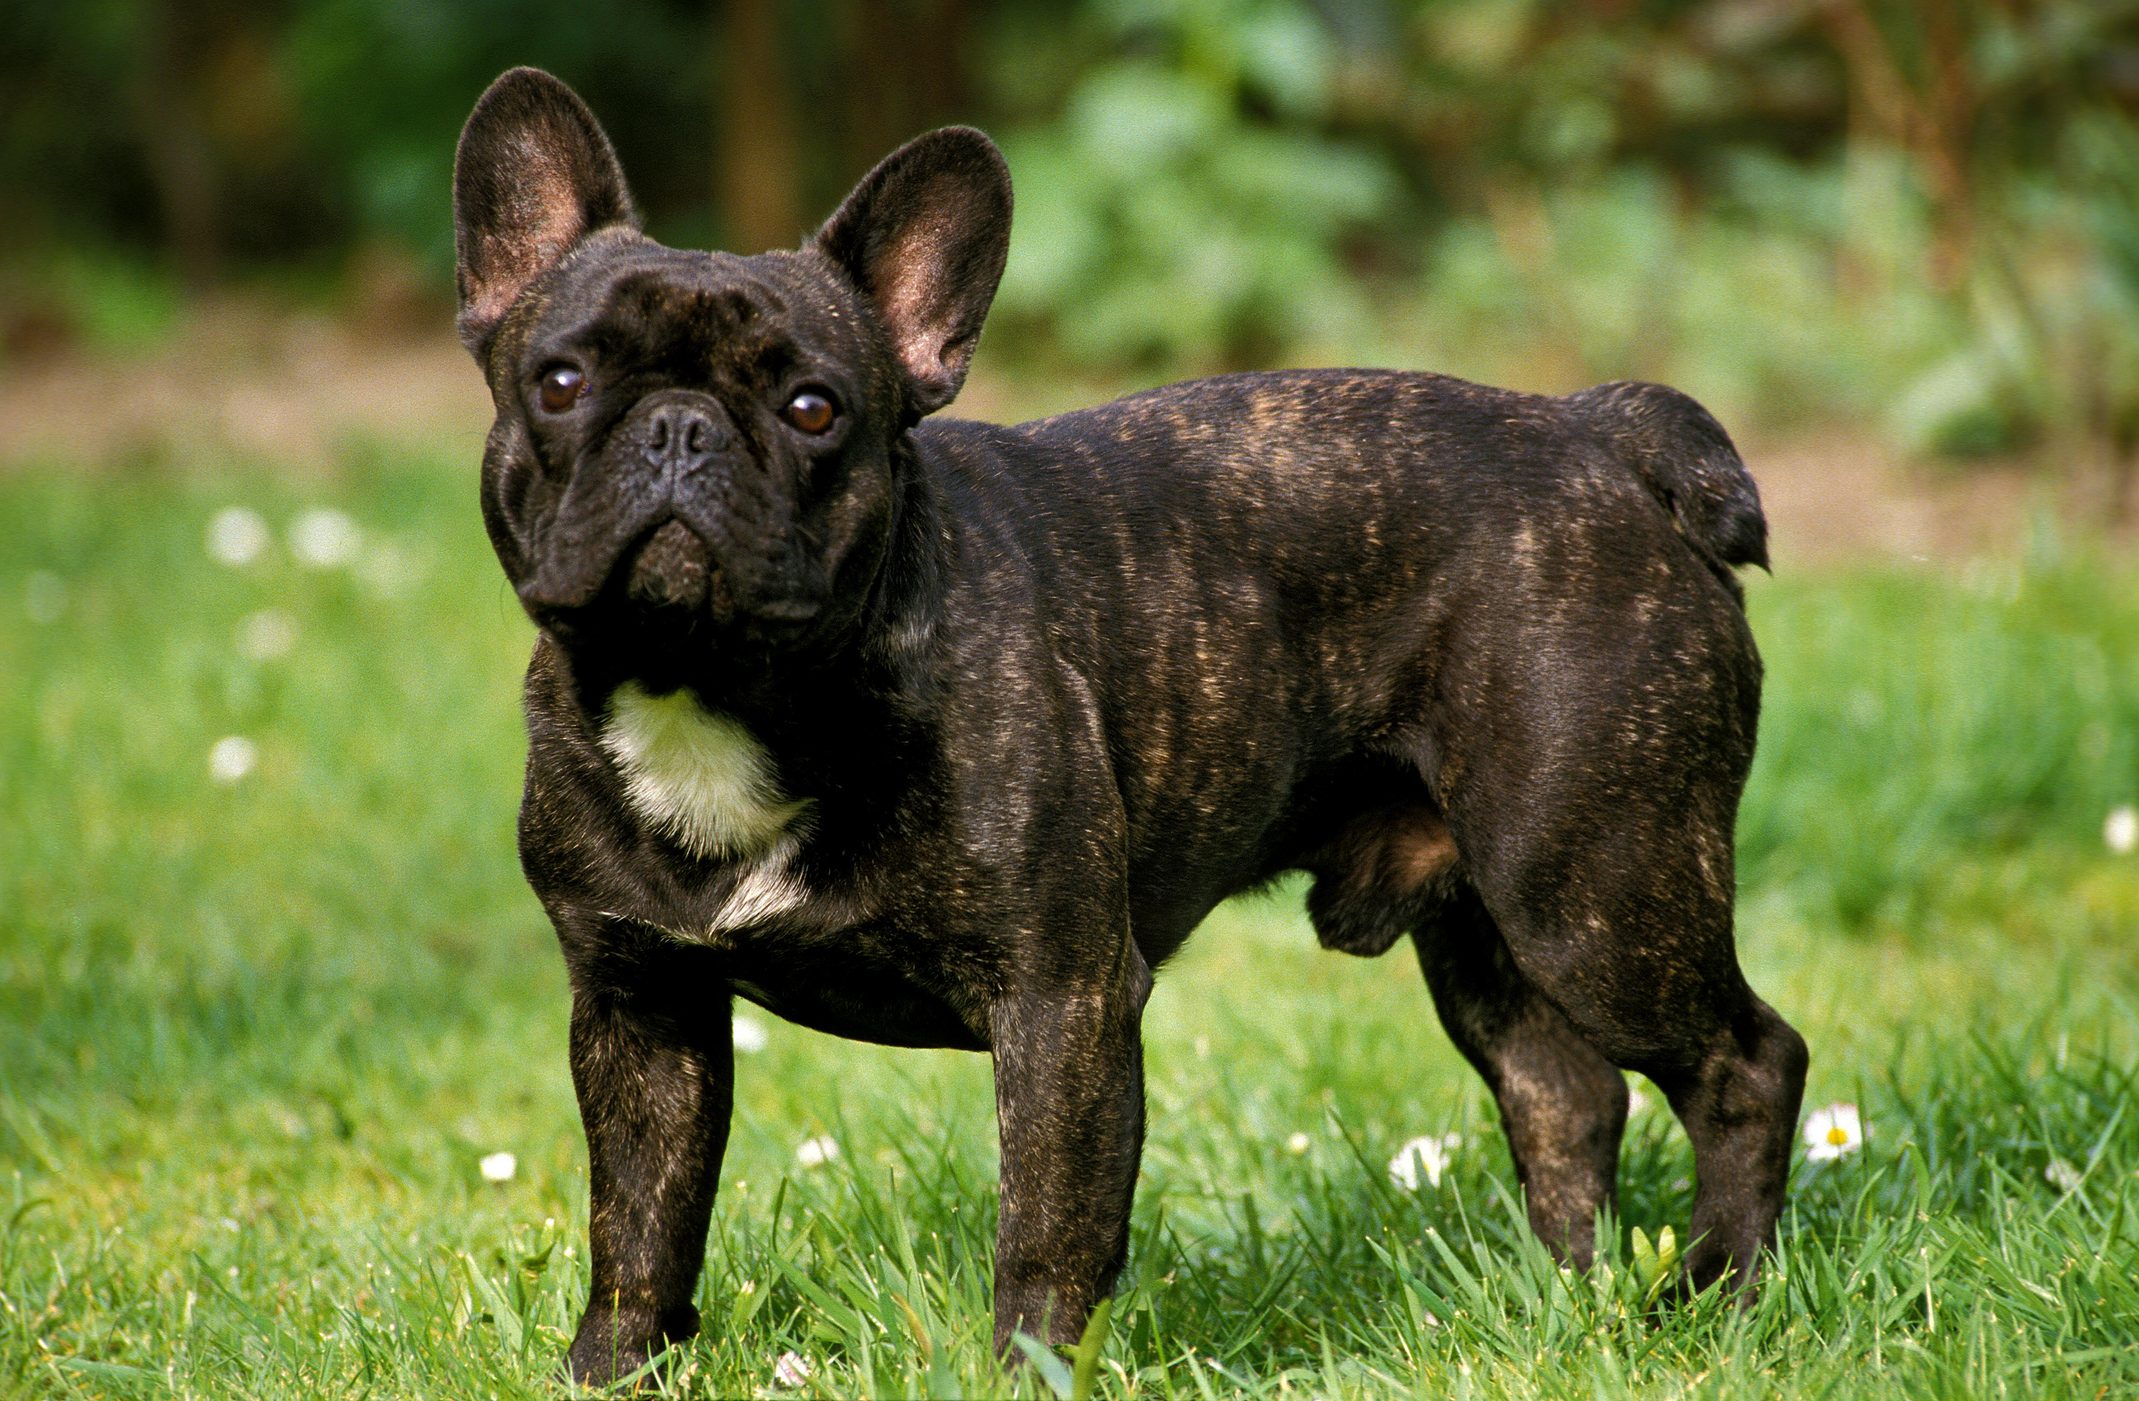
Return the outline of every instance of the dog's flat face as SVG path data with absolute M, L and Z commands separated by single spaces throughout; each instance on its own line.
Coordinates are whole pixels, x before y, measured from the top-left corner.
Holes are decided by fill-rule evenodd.
M 498 416 L 486 448 L 483 499 L 490 536 L 521 601 L 538 623 L 559 635 L 736 637 L 773 648 L 839 627 L 865 600 L 883 554 L 905 430 L 956 394 L 1001 269 L 1010 219 L 1007 171 L 985 136 L 958 128 L 930 134 L 887 158 L 804 248 L 749 257 L 671 249 L 642 236 L 613 151 L 577 97 L 548 76 L 522 69 L 499 80 L 471 118 L 455 163 L 461 335 L 487 372 Z
M 869 569 L 890 501 L 892 369 L 858 297 L 820 258 L 789 254 L 747 258 L 673 250 L 621 231 L 599 237 L 559 267 L 491 349 L 490 373 L 500 415 L 489 453 L 487 495 L 508 572 L 526 605 L 546 614 L 603 606 L 688 614 L 692 621 L 769 630 L 806 627 L 824 610 L 847 566 Z M 799 305 L 824 314 L 795 317 Z

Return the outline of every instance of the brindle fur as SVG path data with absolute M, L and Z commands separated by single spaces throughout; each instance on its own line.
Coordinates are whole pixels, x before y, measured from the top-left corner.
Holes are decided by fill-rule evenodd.
M 1766 559 L 1758 496 L 1720 426 L 1674 390 L 1628 383 L 1550 399 L 1423 374 L 1336 370 L 1223 376 L 1011 428 L 922 418 L 956 393 L 1008 246 L 1008 172 L 977 131 L 935 132 L 890 157 L 801 251 L 746 257 L 669 250 L 641 236 L 609 145 L 576 97 L 549 76 L 522 69 L 501 78 L 470 118 L 455 168 L 464 336 L 489 376 L 499 413 L 485 453 L 483 508 L 499 557 L 540 631 L 526 687 L 530 750 L 520 836 L 525 871 L 558 929 L 573 987 L 571 1062 L 590 1149 L 592 1296 L 569 1358 L 575 1376 L 605 1382 L 687 1334 L 731 1105 L 730 998 L 851 1038 L 992 1052 L 1003 1150 L 995 1331 L 1073 1340 L 1122 1267 L 1143 1126 L 1139 1021 L 1153 975 L 1218 901 L 1294 868 L 1314 873 L 1309 914 L 1329 947 L 1376 955 L 1409 932 L 1446 1029 L 1495 1093 L 1538 1235 L 1578 1265 L 1613 1194 L 1627 1068 L 1661 1085 L 1695 1145 L 1690 1285 L 1750 1281 L 1779 1215 L 1805 1045 L 1741 977 L 1732 940 L 1732 823 L 1753 752 L 1761 670 L 1731 569 Z M 609 696 L 626 680 L 739 719 L 811 812 L 795 866 L 808 898 L 763 923 L 714 928 L 745 862 L 688 851 L 633 808 L 599 736 Z M 775 416 L 801 382 L 825 386 L 842 410 L 835 432 L 812 440 Z M 561 419 L 536 408 L 535 383 L 559 358 L 586 368 L 589 400 Z

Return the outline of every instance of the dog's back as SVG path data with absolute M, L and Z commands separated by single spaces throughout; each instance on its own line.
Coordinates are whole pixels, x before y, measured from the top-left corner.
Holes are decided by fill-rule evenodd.
M 1140 936 L 1148 957 L 1165 957 L 1215 899 L 1297 865 L 1326 874 L 1316 923 L 1332 946 L 1377 953 L 1427 915 L 1458 868 L 1442 815 L 1473 788 L 1468 775 L 1512 767 L 1541 745 L 1592 771 L 1634 763 L 1626 735 L 1649 731 L 1656 754 L 1699 756 L 1731 807 L 1750 756 L 1760 670 L 1729 567 L 1765 557 L 1757 493 L 1723 432 L 1693 400 L 1657 385 L 1612 385 L 1559 399 L 1419 373 L 1324 370 L 1236 375 L 1181 384 L 1010 429 L 946 421 L 917 435 L 966 534 L 970 607 L 999 621 L 1007 601 L 1028 609 L 1053 658 L 1018 661 L 1022 674 L 1061 660 L 1091 682 L 1125 810 Z
M 1525 394 L 1422 372 L 1335 369 L 1234 374 L 1173 385 L 1004 430 L 948 421 L 923 426 L 922 442 L 944 444 L 981 431 L 988 484 L 1014 519 L 1047 527 L 1035 543 L 1042 556 L 1063 549 L 1103 556 L 1113 549 L 1133 571 L 1140 553 L 1208 542 L 1279 563 L 1330 550 L 1352 566 L 1359 556 L 1410 560 L 1449 548 L 1474 527 L 1485 533 L 1479 545 L 1520 551 L 1523 529 L 1633 524 L 1615 509 L 1646 497 L 1696 552 L 1728 580 L 1733 566 L 1767 565 L 1766 526 L 1756 487 L 1724 429 L 1696 400 L 1663 385 L 1617 381 L 1562 397 Z M 1040 496 L 1046 509 L 1035 514 L 1021 503 Z

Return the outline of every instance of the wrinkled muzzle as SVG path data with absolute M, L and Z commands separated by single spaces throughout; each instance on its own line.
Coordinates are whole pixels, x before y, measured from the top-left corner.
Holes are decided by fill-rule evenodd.
M 517 589 L 525 605 L 538 610 L 587 607 L 614 585 L 636 603 L 657 607 L 698 608 L 706 603 L 719 575 L 754 575 L 767 545 L 765 526 L 782 514 L 763 472 L 751 458 L 724 408 L 710 396 L 682 389 L 649 395 L 612 431 L 603 450 L 582 457 L 533 549 L 534 567 Z

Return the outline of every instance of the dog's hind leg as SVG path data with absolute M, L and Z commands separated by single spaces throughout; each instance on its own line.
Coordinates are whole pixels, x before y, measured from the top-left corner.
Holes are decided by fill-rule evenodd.
M 1626 554 L 1650 546 L 1576 530 L 1560 541 L 1554 567 L 1508 595 L 1505 615 L 1472 620 L 1475 645 L 1446 653 L 1419 756 L 1471 881 L 1522 977 L 1607 1062 L 1645 1074 L 1663 1090 L 1693 1143 L 1697 1185 L 1685 1265 L 1691 1285 L 1751 1285 L 1781 1212 L 1807 1062 L 1805 1041 L 1748 987 L 1735 950 L 1733 836 L 1739 800 L 1752 762 L 1761 670 L 1745 620 L 1729 593 L 1668 548 L 1629 575 Z
M 1316 877 L 1307 905 L 1319 938 L 1326 946 L 1363 956 L 1377 955 L 1409 931 L 1442 1021 L 1457 1047 L 1485 1079 L 1496 1098 L 1535 1230 L 1557 1257 L 1585 1266 L 1591 1257 L 1596 1213 L 1613 1200 L 1618 1152 L 1625 1117 L 1626 1091 L 1621 1076 L 1518 971 L 1494 922 L 1467 878 L 1446 823 L 1423 789 L 1367 808 L 1342 825 L 1305 863 Z
M 1804 1040 L 1748 987 L 1738 967 L 1733 943 L 1727 837 L 1705 838 L 1674 818 L 1643 823 L 1631 817 L 1621 830 L 1545 865 L 1496 867 L 1489 859 L 1478 881 L 1519 973 L 1605 1061 L 1646 1074 L 1664 1091 L 1694 1147 L 1697 1187 L 1685 1264 L 1690 1285 L 1699 1290 L 1728 1276 L 1736 1287 L 1752 1283 L 1763 1247 L 1770 1245 L 1783 1201 L 1807 1058 Z
M 1614 1202 L 1619 1151 L 1626 1118 L 1627 1092 L 1621 1073 L 1579 1034 L 1563 1014 L 1522 975 L 1477 894 L 1466 886 L 1439 918 L 1414 932 L 1414 946 L 1441 1020 L 1455 1045 L 1483 1077 L 1495 1097 L 1535 1232 L 1557 1258 L 1585 1269 L 1592 1258 L 1596 1215 Z

